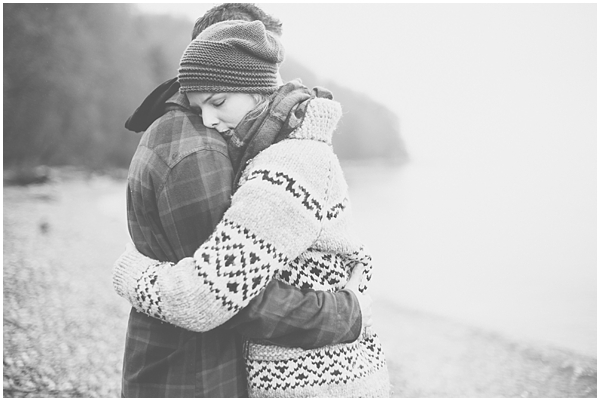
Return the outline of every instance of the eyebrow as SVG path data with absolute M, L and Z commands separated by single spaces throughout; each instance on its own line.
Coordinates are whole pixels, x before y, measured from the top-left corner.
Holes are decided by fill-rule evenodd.
M 203 104 L 207 103 L 213 96 L 215 96 L 216 93 L 211 93 L 208 97 L 201 102 Z

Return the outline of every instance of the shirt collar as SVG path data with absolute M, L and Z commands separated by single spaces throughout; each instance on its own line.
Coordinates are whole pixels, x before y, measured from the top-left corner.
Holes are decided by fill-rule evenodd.
M 188 100 L 187 96 L 179 91 L 178 91 L 170 97 L 166 102 L 168 104 L 170 103 L 175 104 L 182 107 L 187 110 L 191 111 L 191 107 Z

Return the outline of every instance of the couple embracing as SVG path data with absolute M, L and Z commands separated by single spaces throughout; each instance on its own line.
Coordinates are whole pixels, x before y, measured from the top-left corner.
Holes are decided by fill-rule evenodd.
M 330 142 L 342 109 L 326 89 L 307 89 L 298 80 L 282 84 L 277 70 L 285 55 L 280 39 L 281 24 L 254 5 L 229 3 L 214 7 L 196 22 L 192 41 L 181 56 L 178 77 L 157 88 L 128 121 L 129 129 L 145 131 L 131 164 L 128 177 L 127 205 L 129 229 L 134 245 L 130 245 L 114 264 L 113 281 L 116 292 L 132 304 L 126 337 L 122 396 L 129 397 L 387 397 L 391 394 L 386 363 L 377 335 L 371 330 L 370 299 L 364 292 L 371 275 L 371 260 L 353 231 L 347 184 Z

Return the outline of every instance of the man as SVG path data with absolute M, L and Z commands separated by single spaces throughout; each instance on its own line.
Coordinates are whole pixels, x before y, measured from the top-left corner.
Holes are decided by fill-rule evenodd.
M 237 315 L 224 325 L 205 333 L 191 332 L 151 318 L 132 309 L 129 320 L 124 359 L 122 397 L 247 397 L 243 352 L 244 338 L 262 339 L 278 345 L 314 348 L 336 343 L 354 341 L 360 333 L 363 318 L 358 298 L 350 291 L 342 291 L 336 294 L 310 291 L 302 291 L 273 280 L 265 290 Z M 128 223 L 131 236 L 138 250 L 152 258 L 174 262 L 192 255 L 199 245 L 207 239 L 229 205 L 233 175 L 225 141 L 216 131 L 204 128 L 201 117 L 191 111 L 186 97 L 178 92 L 177 81 L 171 80 L 155 90 L 127 122 L 128 128 L 135 130 L 148 124 L 131 164 L 128 179 Z M 193 37 L 211 24 L 229 19 L 260 20 L 275 33 L 281 34 L 281 23 L 253 5 L 228 3 L 213 8 L 195 23 Z

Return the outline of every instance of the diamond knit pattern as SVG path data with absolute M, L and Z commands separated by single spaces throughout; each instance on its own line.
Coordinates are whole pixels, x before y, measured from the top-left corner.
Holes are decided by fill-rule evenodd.
M 371 276 L 371 258 L 361 245 L 352 223 L 351 204 L 348 199 L 348 189 L 340 164 L 331 147 L 331 136 L 341 114 L 340 105 L 330 99 L 314 98 L 308 105 L 306 118 L 290 138 L 270 146 L 249 162 L 241 178 L 230 207 L 210 238 L 196 252 L 193 258 L 187 258 L 176 264 L 156 262 L 129 250 L 117 261 L 113 275 L 116 289 L 137 309 L 154 317 L 193 331 L 207 331 L 230 319 L 267 285 L 273 277 L 297 287 L 336 291 L 344 287 L 354 266 L 359 262 L 366 266 L 364 280 L 358 290 L 364 291 Z M 250 394 L 256 397 L 389 397 L 389 380 L 385 360 L 377 335 L 368 332 L 352 343 L 325 347 L 310 351 L 252 343 L 248 344 L 247 368 Z

